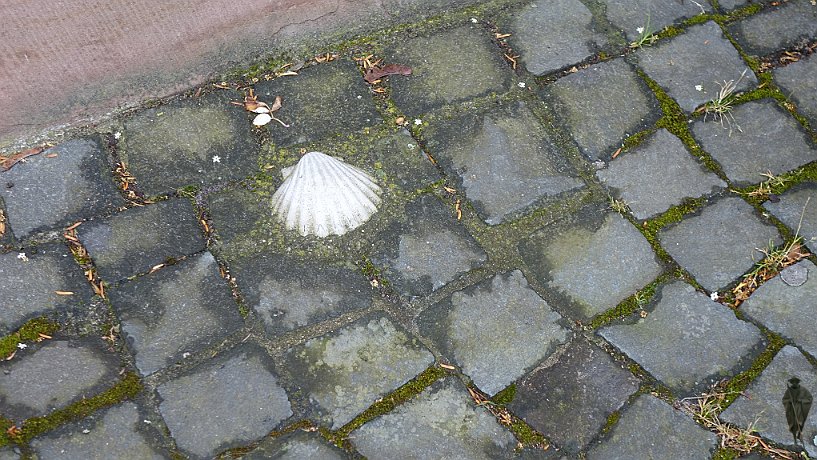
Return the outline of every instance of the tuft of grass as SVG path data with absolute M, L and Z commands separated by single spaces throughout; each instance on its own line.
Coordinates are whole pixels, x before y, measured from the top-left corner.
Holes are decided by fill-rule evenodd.
M 761 176 L 768 178 L 764 181 L 763 181 L 755 188 L 745 192 L 737 192 L 743 195 L 760 200 L 765 200 L 777 190 L 785 189 L 788 183 L 792 180 L 790 177 L 783 175 L 774 175 L 770 170 L 766 173 L 762 173 Z
M 738 95 L 736 92 L 737 88 L 749 69 L 744 69 L 739 78 L 735 80 L 724 81 L 723 84 L 719 83 L 720 89 L 716 97 L 711 100 L 698 110 L 699 113 L 704 111 L 704 121 L 710 113 L 716 122 L 719 122 L 724 129 L 728 129 L 730 136 L 733 130 L 733 125 L 740 133 L 742 130 L 731 112 L 734 103 Z
M 658 36 L 654 32 L 651 27 L 650 22 L 650 17 L 648 14 L 645 26 L 637 28 L 639 35 L 634 42 L 630 43 L 629 47 L 632 49 L 638 49 L 644 46 L 648 46 L 654 44 L 658 40 Z
M 614 211 L 620 214 L 624 215 L 630 212 L 630 206 L 625 200 L 621 199 L 617 199 L 611 196 L 609 198 L 610 204 L 610 208 Z

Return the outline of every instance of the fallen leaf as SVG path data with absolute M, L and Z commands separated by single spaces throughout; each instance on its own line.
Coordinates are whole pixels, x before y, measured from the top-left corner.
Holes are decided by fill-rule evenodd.
M 614 159 L 621 153 L 622 149 L 623 148 L 618 148 L 614 153 L 612 156 L 612 159 Z
M 47 158 L 57 158 L 58 156 L 58 154 L 56 153 L 51 153 L 44 156 Z
M 261 113 L 255 117 L 252 123 L 256 126 L 263 126 L 267 124 L 271 121 L 272 121 L 272 116 L 267 113 Z
M 54 292 L 56 293 L 55 294 L 63 296 L 67 296 L 74 295 L 74 292 L 70 291 L 62 291 L 58 290 Z
M 15 164 L 24 159 L 31 156 L 39 154 L 43 151 L 45 147 L 39 146 L 22 151 L 7 158 L 3 158 L 1 165 L 3 170 L 7 171 L 12 168 Z
M 392 75 L 411 75 L 412 69 L 408 66 L 397 64 L 391 64 L 381 67 L 373 67 L 367 70 L 364 76 L 364 80 L 369 83 L 372 83 L 380 79 L 385 76 Z
M 274 112 L 278 110 L 282 107 L 282 100 L 281 96 L 276 96 L 274 101 L 272 105 L 269 109 L 270 112 Z
M 451 370 L 455 370 L 457 369 L 453 366 L 447 364 L 441 363 L 440 362 L 440 367 L 446 369 Z

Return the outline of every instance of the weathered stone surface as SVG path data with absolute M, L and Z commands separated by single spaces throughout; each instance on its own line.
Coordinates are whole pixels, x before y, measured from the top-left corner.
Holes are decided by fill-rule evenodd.
M 359 452 L 369 458 L 435 458 L 458 459 L 489 459 L 512 458 L 516 441 L 512 434 L 504 429 L 495 418 L 482 408 L 475 407 L 462 385 L 453 379 L 447 379 L 431 386 L 409 401 L 388 414 L 378 417 L 352 433 L 350 437 Z
M 591 13 L 584 4 L 577 0 L 561 0 L 554 2 L 536 1 L 520 8 L 521 12 L 516 13 L 510 20 L 508 30 L 512 35 L 509 42 L 521 55 L 521 59 L 528 71 L 536 75 L 542 75 L 580 62 L 594 54 L 598 49 L 606 44 L 606 38 L 595 30 Z
M 0 197 L 5 203 L 7 223 L 17 238 L 24 238 L 38 231 L 64 226 L 77 220 L 111 210 L 125 202 L 117 190 L 111 174 L 111 166 L 98 139 L 88 138 L 68 141 L 18 163 L 11 169 L 2 173 L 3 185 L 0 189 Z
M 817 7 L 808 0 L 791 0 L 776 7 L 770 8 L 730 26 L 730 30 L 747 53 L 762 56 L 772 53 L 780 49 L 802 44 L 817 37 Z
M 591 215 L 584 213 L 569 228 L 547 229 L 539 232 L 522 244 L 522 254 L 528 264 L 542 280 L 546 281 L 548 286 L 559 291 L 576 304 L 570 310 L 583 319 L 590 318 L 614 306 L 655 279 L 662 271 L 649 244 L 640 232 L 628 222 L 617 214 Z
M 770 172 L 776 175 L 790 170 L 817 159 L 817 150 L 809 145 L 807 136 L 795 119 L 778 107 L 772 99 L 735 106 L 731 111 L 726 129 L 715 120 L 699 120 L 692 127 L 692 132 L 703 148 L 719 162 L 728 178 L 739 184 L 756 183 L 766 179 L 761 174 Z
M 788 429 L 783 405 L 781 401 L 787 389 L 788 380 L 793 377 L 797 377 L 801 380 L 800 385 L 814 394 L 817 389 L 817 371 L 800 352 L 796 347 L 786 346 L 780 350 L 771 363 L 762 373 L 719 417 L 723 420 L 741 427 L 753 426 L 763 437 L 784 445 L 794 446 L 794 439 Z M 817 456 L 817 446 L 814 441 L 817 436 L 817 419 L 812 412 L 803 429 L 802 436 L 809 457 Z
M 246 345 L 242 345 L 225 356 L 204 365 L 187 374 L 159 386 L 158 392 L 162 399 L 159 409 L 178 447 L 196 458 L 212 457 L 218 451 L 254 440 L 264 436 L 292 414 L 287 394 L 278 382 L 278 378 L 272 369 L 271 361 L 261 349 Z
M 0 460 L 17 460 L 20 458 L 19 454 L 10 448 L 0 448 Z
M 81 268 L 77 266 L 70 252 L 63 244 L 44 244 L 33 248 L 25 248 L 21 251 L 0 254 L 0 279 L 3 287 L 0 291 L 0 336 L 22 325 L 25 320 L 47 312 L 67 308 L 75 308 L 86 303 L 93 293 L 84 276 Z M 57 291 L 73 292 L 73 295 L 57 295 Z
M 609 326 L 602 329 L 599 334 L 642 366 L 646 370 L 674 390 L 685 393 L 704 388 L 725 377 L 733 375 L 736 368 L 744 363 L 761 344 L 762 336 L 759 330 L 750 323 L 738 320 L 730 309 L 714 302 L 706 295 L 695 291 L 693 287 L 677 280 L 662 287 L 659 294 L 660 299 L 653 310 L 646 318 L 640 319 L 634 324 Z
M 237 187 L 214 194 L 208 195 L 209 212 L 219 243 L 215 249 L 220 250 L 224 245 L 229 245 L 241 236 L 246 235 L 265 217 L 272 213 L 269 195 L 266 200 L 259 194 L 242 187 Z
M 817 251 L 817 184 L 810 182 L 804 182 L 783 194 L 777 203 L 767 201 L 763 206 L 792 230 L 802 237 L 805 244 L 813 251 Z
M 684 197 L 695 198 L 712 193 L 727 185 L 705 167 L 694 160 L 680 140 L 664 129 L 660 129 L 642 144 L 610 163 L 607 169 L 597 171 L 596 175 L 606 185 L 618 190 L 618 197 L 627 203 L 633 215 L 639 219 L 647 219 L 663 212 L 672 206 L 681 204 Z
M 551 354 L 557 346 L 566 342 L 568 338 L 568 331 L 562 324 L 562 317 L 551 308 L 529 285 L 521 271 L 517 270 L 510 273 L 497 275 L 471 288 L 454 293 L 449 300 L 424 312 L 418 320 L 422 332 L 432 336 L 482 391 L 493 395 L 523 375 L 525 371 Z
M 283 98 L 283 106 L 275 115 L 291 126 L 287 129 L 274 121 L 266 126 L 277 147 L 312 141 L 334 134 L 358 130 L 364 127 L 379 124 L 381 120 L 376 110 L 367 86 L 355 64 L 351 60 L 341 59 L 335 62 L 326 63 L 306 68 L 298 72 L 299 76 L 279 78 L 255 85 L 256 93 L 259 99 L 271 105 L 277 95 Z
M 696 424 L 692 419 L 660 400 L 650 395 L 641 395 L 630 407 L 626 409 L 610 435 L 601 445 L 593 447 L 588 453 L 588 460 L 604 459 L 611 460 L 678 458 L 709 458 L 717 446 L 717 437 Z
M 308 433 L 301 430 L 278 437 L 266 439 L 255 449 L 242 458 L 248 460 L 264 460 L 268 459 L 285 460 L 301 460 L 305 459 L 316 460 L 341 460 L 349 457 L 346 453 L 330 443 L 317 433 Z
M 657 3 L 651 0 L 605 0 L 607 17 L 614 25 L 623 30 L 627 38 L 630 42 L 637 40 L 642 33 L 637 30 L 642 27 L 644 34 L 660 32 L 665 27 L 706 12 L 712 12 L 712 6 L 705 2 L 677 2 Z
M 148 196 L 170 192 L 188 185 L 208 185 L 241 179 L 256 172 L 259 147 L 251 132 L 251 119 L 241 107 L 230 105 L 230 101 L 242 100 L 241 93 L 223 90 L 195 99 L 184 99 L 158 108 L 146 110 L 126 121 L 121 143 L 123 147 L 121 154 L 130 171 L 136 178 L 140 190 Z
M 753 318 L 771 330 L 780 334 L 813 356 L 817 356 L 817 337 L 814 333 L 814 323 L 810 320 L 817 317 L 817 305 L 814 301 L 817 297 L 817 268 L 810 260 L 802 260 L 795 265 L 787 268 L 778 276 L 764 283 L 741 306 L 741 311 Z M 805 270 L 805 282 L 798 286 L 789 285 L 785 282 L 787 273 L 799 269 Z
M 600 349 L 583 339 L 578 339 L 566 350 L 557 363 L 550 367 L 538 369 L 518 383 L 516 396 L 510 407 L 513 412 L 521 417 L 535 429 L 559 444 L 566 452 L 573 453 L 584 448 L 605 424 L 609 415 L 620 408 L 631 394 L 638 390 L 638 380 L 618 365 Z
M 172 199 L 141 207 L 129 209 L 108 219 L 84 224 L 77 228 L 78 237 L 93 259 L 99 274 L 105 281 L 115 282 L 134 275 L 147 272 L 154 266 L 167 260 L 196 253 L 205 249 L 205 241 L 190 202 L 184 199 Z
M 215 345 L 227 335 L 239 329 L 244 324 L 226 281 L 220 277 L 217 263 L 208 251 L 174 265 L 137 279 L 109 292 L 111 302 L 122 322 L 122 330 L 134 350 L 136 365 L 143 374 L 147 375 L 174 362 L 180 361 L 185 355 L 205 347 Z
M 426 147 L 444 168 L 458 175 L 466 194 L 482 217 L 490 224 L 497 224 L 527 208 L 544 197 L 553 197 L 563 192 L 585 186 L 565 158 L 554 131 L 543 126 L 523 103 L 519 102 L 487 113 L 466 113 L 452 120 L 446 118 L 432 121 L 426 135 L 427 143 Z
M 392 98 L 403 111 L 411 116 L 416 116 L 444 105 L 457 103 L 492 93 L 500 93 L 509 89 L 511 74 L 501 57 L 501 52 L 491 41 L 487 32 L 481 26 L 471 24 L 450 30 L 399 42 L 386 51 L 386 61 L 411 66 L 412 72 L 411 77 L 393 76 L 389 79 L 393 90 Z
M 680 265 L 688 270 L 702 286 L 713 292 L 729 284 L 751 268 L 756 260 L 751 257 L 757 254 L 756 248 L 766 248 L 771 243 L 778 246 L 782 241 L 775 227 L 759 220 L 754 213 L 754 209 L 744 201 L 736 197 L 727 197 L 705 207 L 699 214 L 687 218 L 675 226 L 659 231 L 659 238 L 662 246 Z
M 392 224 L 383 237 L 386 243 L 381 252 L 372 257 L 376 264 L 384 266 L 384 276 L 393 283 L 396 289 L 405 296 L 417 296 L 430 293 L 484 262 L 487 256 L 473 239 L 433 195 L 425 195 L 406 206 L 406 217 L 404 221 Z
M 288 350 L 286 358 L 289 367 L 298 383 L 317 406 L 315 415 L 331 424 L 332 429 L 340 428 L 381 397 L 404 384 L 428 367 L 434 360 L 433 356 L 405 332 L 396 328 L 387 318 L 365 318 L 335 333 L 309 340 L 304 344 Z
M 44 415 L 54 409 L 63 407 L 82 398 L 92 396 L 113 383 L 119 366 L 113 357 L 101 354 L 95 347 L 84 344 L 76 344 L 65 341 L 52 341 L 28 356 L 18 355 L 8 368 L 0 374 L 0 413 L 7 417 L 18 420 L 40 415 Z
M 711 21 L 704 24 L 690 27 L 684 34 L 674 38 L 668 42 L 644 49 L 635 54 L 639 66 L 674 98 L 685 111 L 690 112 L 700 105 L 716 97 L 724 81 L 740 81 L 737 85 L 736 91 L 748 90 L 758 82 L 751 70 L 747 70 L 744 77 L 740 79 L 742 74 L 748 67 L 741 59 L 736 49 L 725 39 L 719 26 Z M 700 85 L 700 91 L 695 88 Z
M 554 110 L 557 115 L 563 117 L 568 130 L 584 154 L 592 159 L 608 158 L 621 143 L 622 139 L 647 128 L 661 115 L 656 99 L 639 77 L 623 59 L 617 59 L 592 66 L 567 76 L 546 87 L 546 93 L 550 98 L 554 98 Z
M 135 460 L 148 459 L 158 460 L 166 457 L 149 444 L 145 435 L 139 432 L 137 427 L 143 423 L 136 405 L 127 401 L 121 405 L 96 413 L 90 417 L 32 442 L 32 446 L 40 458 L 76 458 L 105 460 L 114 456 L 119 459 L 131 459 Z
M 789 64 L 785 67 L 774 69 L 773 73 L 776 81 L 786 96 L 792 100 L 797 105 L 797 110 L 808 118 L 812 127 L 817 126 L 817 57 L 808 56 L 794 63 Z
M 325 262 L 302 261 L 266 252 L 231 263 L 231 269 L 243 296 L 246 305 L 254 309 L 263 322 L 268 334 L 275 335 L 334 317 L 353 310 L 366 308 L 371 305 L 372 287 L 360 271 L 349 268 L 328 266 Z

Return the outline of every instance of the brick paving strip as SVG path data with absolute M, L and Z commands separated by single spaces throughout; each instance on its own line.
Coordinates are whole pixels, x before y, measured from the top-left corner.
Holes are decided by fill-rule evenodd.
M 807 0 L 776 2 L 673 2 L 664 8 L 647 0 L 559 1 L 460 2 L 433 19 L 360 35 L 356 39 L 247 67 L 217 80 L 94 125 L 75 128 L 24 158 L 5 152 L 0 187 L 0 459 L 43 458 L 725 458 L 760 454 L 792 459 L 817 456 L 817 414 L 803 427 L 803 445 L 793 445 L 781 401 L 790 377 L 817 393 L 817 256 L 817 131 L 817 5 Z M 378 210 L 365 224 L 345 234 L 319 238 L 288 230 L 271 214 L 271 196 L 283 180 L 282 172 L 308 151 L 324 152 L 368 172 L 383 190 Z M 275 121 L 259 127 L 239 104 L 251 90 L 260 102 L 284 101 Z M 387 64 L 407 65 L 413 72 L 366 83 L 363 71 Z

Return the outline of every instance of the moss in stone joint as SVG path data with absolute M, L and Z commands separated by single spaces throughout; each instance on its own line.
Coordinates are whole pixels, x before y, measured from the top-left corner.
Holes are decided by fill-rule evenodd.
M 636 293 L 624 300 L 615 307 L 595 317 L 588 326 L 592 331 L 614 320 L 627 317 L 631 315 L 641 308 L 651 300 L 655 294 L 657 287 L 668 280 L 670 276 L 668 273 L 664 273 L 655 280 Z
M 738 397 L 741 392 L 745 390 L 752 381 L 760 375 L 763 371 L 772 361 L 778 352 L 786 345 L 785 340 L 778 335 L 770 332 L 766 332 L 767 339 L 769 343 L 765 350 L 758 357 L 747 370 L 737 375 L 728 381 L 725 388 L 726 395 L 721 405 L 721 409 L 725 409 Z
M 0 358 L 4 358 L 8 356 L 16 350 L 19 343 L 35 341 L 40 338 L 40 334 L 51 335 L 60 329 L 59 325 L 43 317 L 39 317 L 28 321 L 15 332 L 7 336 L 0 339 Z
M 507 387 L 494 395 L 491 399 L 492 402 L 499 405 L 505 405 L 510 404 L 513 400 L 515 396 L 516 392 L 516 384 L 512 384 Z
M 509 428 L 519 442 L 524 446 L 545 449 L 549 448 L 550 444 L 546 437 L 536 431 L 521 419 L 514 417 Z
M 736 459 L 740 457 L 740 452 L 734 449 L 728 448 L 720 448 L 712 455 L 712 460 L 732 460 Z
M 604 426 L 602 428 L 601 433 L 604 434 L 609 433 L 618 422 L 621 417 L 620 411 L 615 411 L 609 415 Z

